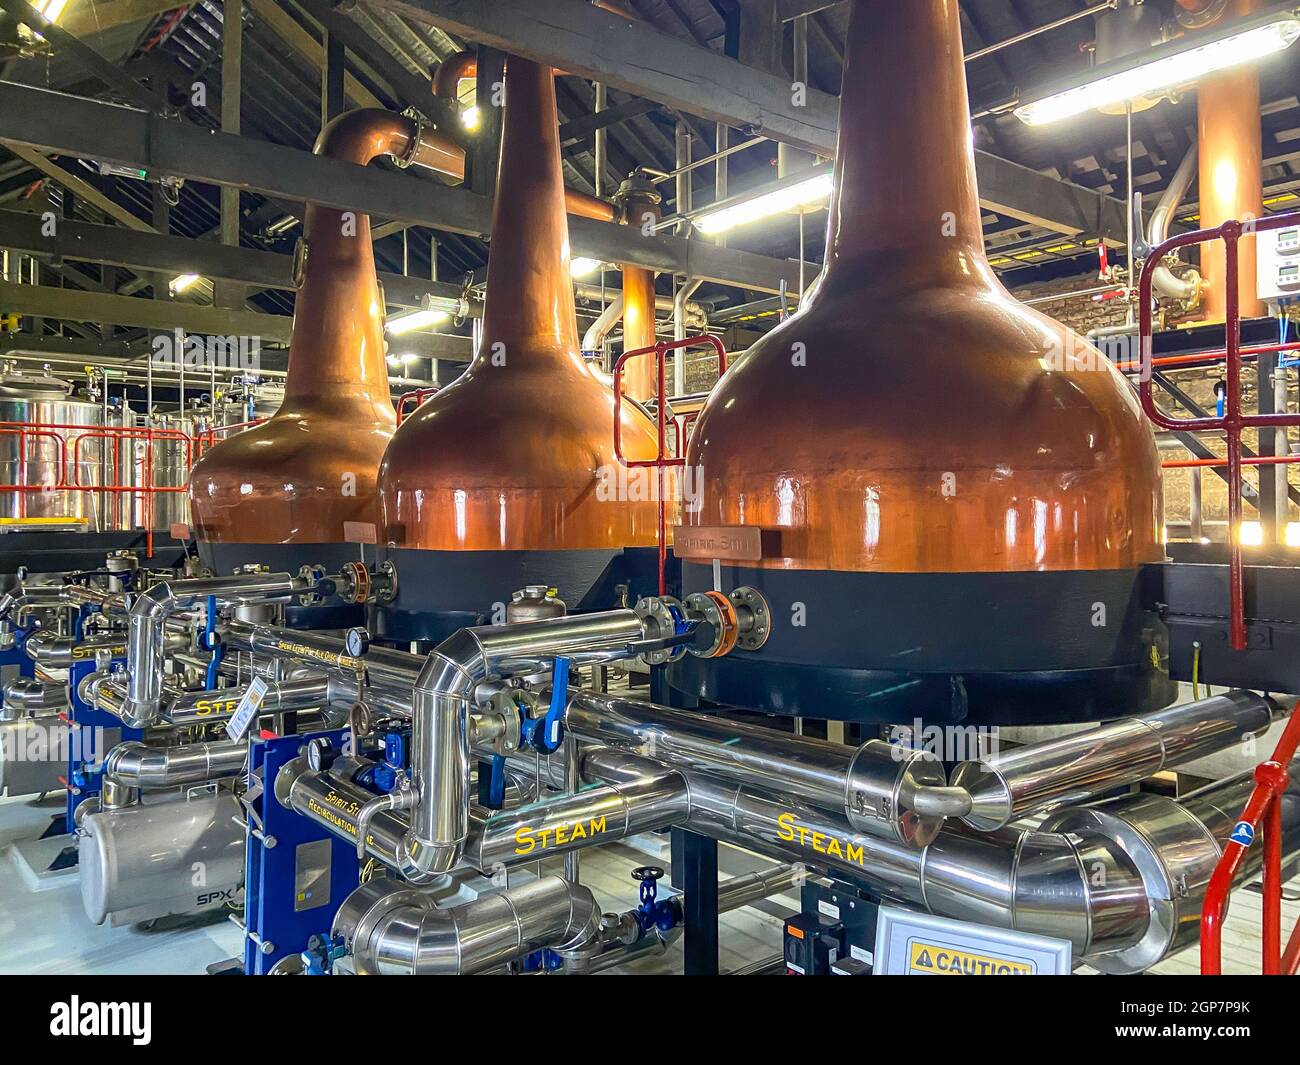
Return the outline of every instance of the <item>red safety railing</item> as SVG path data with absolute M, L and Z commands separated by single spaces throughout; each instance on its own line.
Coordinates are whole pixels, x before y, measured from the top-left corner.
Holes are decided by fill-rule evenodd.
M 440 386 L 431 386 L 431 387 L 415 389 L 402 394 L 395 402 L 397 421 L 399 425 L 412 413 L 421 406 L 430 398 L 440 390 Z
M 1217 431 L 1225 433 L 1229 507 L 1229 642 L 1234 651 L 1246 648 L 1243 557 L 1240 536 L 1242 517 L 1241 473 L 1244 464 L 1241 437 L 1243 430 L 1300 426 L 1300 413 L 1244 414 L 1241 409 L 1241 369 L 1243 357 L 1297 350 L 1297 343 L 1241 348 L 1239 285 L 1239 243 L 1241 236 L 1300 224 L 1300 212 L 1274 215 L 1247 225 L 1231 220 L 1218 227 L 1176 235 L 1150 251 L 1142 271 L 1139 284 L 1141 374 L 1137 385 L 1142 405 L 1153 424 L 1172 431 Z M 1197 354 L 1199 360 L 1226 359 L 1226 393 L 1224 415 L 1179 419 L 1165 414 L 1155 402 L 1151 369 L 1156 368 L 1153 356 L 1153 319 L 1152 276 L 1164 257 L 1176 249 L 1221 239 L 1225 246 L 1226 321 L 1224 351 Z
M 123 427 L 31 422 L 0 422 L 0 434 L 17 437 L 18 464 L 21 479 L 12 483 L 0 483 L 0 493 L 12 492 L 18 494 L 20 519 L 27 514 L 26 501 L 30 493 L 102 493 L 113 500 L 113 514 L 101 516 L 105 524 L 123 525 L 123 508 L 135 497 L 143 508 L 142 521 L 149 538 L 148 551 L 151 556 L 155 496 L 161 493 L 186 493 L 189 472 L 204 450 L 219 441 L 217 434 L 229 431 L 231 426 L 189 434 L 175 428 Z M 171 471 L 181 483 L 173 485 L 157 485 L 158 465 L 155 458 L 155 444 L 170 443 L 179 445 L 181 463 Z M 27 475 L 30 465 L 45 466 L 44 475 L 33 479 Z M 100 474 L 94 482 L 88 482 L 85 475 L 91 469 Z
M 620 464 L 629 469 L 652 468 L 657 470 L 658 527 L 658 587 L 660 596 L 666 593 L 666 567 L 667 549 L 665 483 L 664 472 L 667 467 L 685 467 L 684 425 L 675 422 L 676 433 L 675 454 L 667 454 L 667 415 L 666 356 L 668 352 L 704 345 L 711 345 L 717 354 L 719 365 L 719 377 L 727 371 L 726 351 L 720 340 L 710 335 L 700 335 L 670 342 L 661 341 L 652 346 L 625 352 L 615 361 L 613 368 L 614 412 L 614 453 Z M 656 405 L 657 453 L 654 459 L 629 460 L 622 453 L 622 371 L 630 359 L 654 354 L 657 364 L 657 400 Z
M 1291 716 L 1272 758 L 1258 765 L 1254 771 L 1255 787 L 1229 839 L 1225 842 L 1222 855 L 1208 885 L 1201 915 L 1201 971 L 1203 975 L 1222 975 L 1222 930 L 1232 886 L 1262 825 L 1264 834 L 1263 849 L 1263 878 L 1262 967 L 1264 975 L 1295 975 L 1300 967 L 1300 921 L 1292 932 L 1284 952 L 1282 945 L 1282 798 L 1289 784 L 1289 767 L 1300 743 L 1300 712 Z

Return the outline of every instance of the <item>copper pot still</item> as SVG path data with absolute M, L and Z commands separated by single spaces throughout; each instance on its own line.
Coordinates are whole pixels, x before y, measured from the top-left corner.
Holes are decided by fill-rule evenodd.
M 730 567 L 730 580 L 763 587 L 772 598 L 773 632 L 764 651 L 728 657 L 859 670 L 922 670 L 932 676 L 949 675 L 958 717 L 982 658 L 1007 673 L 1066 668 L 1047 651 L 1018 654 L 1006 632 L 999 647 L 985 647 L 1001 598 L 1031 599 L 1044 617 L 1068 609 L 1078 616 L 1056 619 L 1063 632 L 1082 629 L 1081 644 L 1097 639 L 1089 605 L 1132 585 L 1141 564 L 1162 559 L 1162 495 L 1155 439 L 1128 384 L 1092 346 L 1061 324 L 1011 298 L 989 266 L 983 246 L 957 0 L 854 0 L 850 16 L 826 267 L 799 312 L 757 342 L 719 382 L 698 420 L 686 461 L 699 489 L 684 522 L 701 528 L 747 525 L 764 528 L 764 557 Z M 1116 618 L 1133 618 L 1130 602 L 1115 600 L 1099 663 L 1077 646 L 1068 668 L 1133 665 L 1136 653 Z M 1064 591 L 1062 582 L 1005 581 L 1004 576 L 1094 573 L 1118 576 L 1106 593 Z M 794 683 L 756 696 L 812 716 L 854 716 L 798 703 Z M 721 673 L 682 684 L 726 702 L 747 686 L 721 683 Z M 713 586 L 709 565 L 687 564 L 687 591 Z M 860 672 L 848 687 L 860 697 L 872 687 Z
M 198 539 L 208 542 L 272 544 L 343 542 L 345 521 L 377 523 L 376 475 L 383 452 L 397 425 L 389 388 L 384 337 L 384 306 L 376 276 L 368 215 L 308 204 L 304 220 L 305 261 L 296 300 L 283 404 L 272 418 L 215 446 L 195 465 L 190 482 L 190 496 Z M 363 109 L 339 116 L 322 131 L 314 152 L 363 166 L 381 155 L 391 156 L 402 165 L 420 165 L 450 176 L 463 171 L 463 152 L 435 130 L 421 130 L 414 119 L 377 109 Z
M 650 546 L 657 542 L 657 505 L 648 489 L 653 477 L 623 473 L 613 450 L 613 399 L 611 391 L 582 358 L 578 340 L 553 78 L 551 69 L 513 56 L 507 62 L 501 155 L 481 343 L 466 371 L 404 421 L 387 448 L 379 474 L 383 540 L 392 546 L 436 551 L 569 550 Z M 651 423 L 640 409 L 626 404 L 621 418 L 624 455 L 632 459 L 653 457 L 656 445 Z

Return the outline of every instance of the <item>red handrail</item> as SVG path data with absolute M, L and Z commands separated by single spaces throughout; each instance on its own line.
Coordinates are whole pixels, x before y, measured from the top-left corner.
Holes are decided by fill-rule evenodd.
M 28 462 L 35 458 L 52 464 L 56 474 L 54 482 L 31 483 L 27 481 L 0 484 L 0 493 L 13 492 L 18 494 L 25 515 L 27 494 L 34 492 L 110 493 L 114 501 L 115 520 L 121 521 L 123 494 L 137 496 L 143 503 L 148 555 L 152 557 L 154 502 L 157 493 L 186 493 L 189 485 L 156 485 L 155 481 L 154 441 L 173 441 L 182 444 L 184 472 L 188 475 L 204 448 L 217 442 L 216 433 L 240 427 L 229 426 L 189 434 L 179 429 L 150 427 L 104 426 L 64 423 L 22 422 L 0 422 L 0 433 L 19 437 L 19 467 L 25 471 Z M 144 443 L 140 483 L 124 483 L 120 444 L 134 442 Z M 82 480 L 81 466 L 96 465 L 102 461 L 109 466 L 102 484 L 87 484 Z M 52 455 L 30 455 L 32 441 L 46 440 Z M 99 441 L 99 455 L 87 457 L 82 448 L 86 440 Z M 136 459 L 133 454 L 129 464 L 135 466 Z M 111 447 L 111 459 L 104 451 Z
M 407 417 L 421 406 L 430 398 L 439 391 L 441 386 L 434 386 L 415 389 L 402 394 L 395 402 L 397 421 L 399 426 Z M 406 409 L 410 404 L 410 411 Z
M 1300 425 L 1300 413 L 1244 414 L 1241 409 L 1241 367 L 1243 356 L 1292 350 L 1293 344 L 1268 345 L 1242 350 L 1240 330 L 1239 279 L 1239 241 L 1241 236 L 1300 224 L 1300 212 L 1274 215 L 1248 224 L 1233 220 L 1214 228 L 1175 235 L 1150 251 L 1139 279 L 1140 355 L 1142 370 L 1137 384 L 1142 406 L 1152 422 L 1161 428 L 1178 431 L 1222 431 L 1226 438 L 1229 509 L 1229 616 L 1230 646 L 1237 651 L 1247 647 L 1245 627 L 1244 576 L 1240 530 L 1242 518 L 1241 476 L 1243 463 L 1241 435 L 1245 428 L 1272 428 Z M 1166 415 L 1155 403 L 1152 378 L 1153 356 L 1153 316 L 1152 275 L 1165 256 L 1176 249 L 1217 239 L 1225 243 L 1226 320 L 1225 324 L 1226 394 L 1224 415 L 1181 419 Z M 1219 352 L 1205 352 L 1199 359 L 1218 359 Z
M 1201 918 L 1201 971 L 1203 975 L 1222 975 L 1222 929 L 1231 887 L 1262 824 L 1264 829 L 1262 969 L 1265 975 L 1295 974 L 1300 964 L 1300 922 L 1292 934 L 1284 953 L 1281 946 L 1282 836 L 1282 797 L 1289 784 L 1289 767 L 1300 743 L 1300 713 L 1293 713 L 1271 758 L 1257 766 L 1254 773 L 1255 787 L 1230 838 L 1224 844 L 1223 853 L 1207 887 Z
M 726 349 L 716 337 L 706 334 L 669 342 L 661 341 L 651 346 L 624 352 L 615 362 L 613 368 L 614 414 L 614 450 L 617 460 L 626 468 L 657 468 L 658 490 L 658 587 L 660 596 L 666 594 L 666 572 L 667 542 L 664 493 L 664 468 L 672 466 L 685 466 L 680 426 L 676 443 L 677 455 L 669 456 L 666 452 L 666 411 L 667 405 L 666 354 L 670 351 L 708 344 L 714 348 L 719 360 L 719 378 L 727 371 Z M 623 455 L 621 431 L 622 375 L 625 364 L 632 358 L 655 355 L 657 366 L 657 393 L 656 416 L 658 444 L 656 458 L 647 460 L 629 460 Z

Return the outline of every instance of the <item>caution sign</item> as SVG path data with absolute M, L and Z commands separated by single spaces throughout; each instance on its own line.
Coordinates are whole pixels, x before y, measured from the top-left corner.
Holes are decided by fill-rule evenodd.
M 1037 970 L 1032 962 L 986 954 L 958 950 L 935 943 L 915 940 L 910 943 L 908 975 L 919 975 L 998 976 L 1015 975 L 1034 975 Z
M 1072 942 L 1041 935 L 946 918 L 897 906 L 881 905 L 878 912 L 873 967 L 873 975 L 990 976 L 1067 975 L 1072 969 Z

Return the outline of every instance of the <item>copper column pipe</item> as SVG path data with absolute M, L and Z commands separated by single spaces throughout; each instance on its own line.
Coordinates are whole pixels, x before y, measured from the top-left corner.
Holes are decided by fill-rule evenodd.
M 656 342 L 656 300 L 654 271 L 625 264 L 622 268 L 622 290 L 624 298 L 623 325 L 623 351 L 631 351 L 653 346 Z M 629 362 L 624 371 L 623 388 L 630 397 L 643 402 L 656 396 L 658 389 L 657 363 L 653 357 L 644 357 Z M 649 187 L 643 192 L 631 189 L 625 197 L 626 220 L 630 225 L 643 226 L 649 215 L 656 223 L 660 216 L 660 195 Z M 629 190 L 630 182 L 623 187 Z
M 384 308 L 376 277 L 369 217 L 309 203 L 304 218 L 305 265 L 296 299 L 283 404 L 271 419 L 214 447 L 194 468 L 189 490 L 199 537 L 204 540 L 253 543 L 342 542 L 344 521 L 376 522 L 375 481 L 380 458 L 396 426 L 385 359 Z M 423 165 L 451 173 L 457 149 L 435 130 L 420 129 L 414 119 L 378 109 L 363 109 L 341 115 L 320 133 L 314 153 L 363 166 L 385 154 L 405 165 Z
M 1200 227 L 1214 228 L 1229 220 L 1257 219 L 1263 216 L 1262 155 L 1259 76 L 1256 66 L 1248 65 L 1209 76 L 1198 83 L 1199 173 Z M 1205 306 L 1207 321 L 1224 322 L 1226 311 L 1224 244 L 1216 241 L 1202 246 L 1202 274 L 1206 277 Z M 1238 290 L 1242 317 L 1256 317 L 1264 312 L 1257 298 L 1255 236 L 1244 236 L 1241 242 L 1238 271 Z M 1224 10 L 1227 17 L 1245 17 L 1261 10 L 1259 0 L 1235 0 Z M 1196 14 L 1210 5 L 1196 0 L 1179 0 L 1183 7 Z
M 654 272 L 625 264 L 622 268 L 622 289 L 625 299 L 624 322 L 624 350 L 631 350 L 655 344 Z M 447 99 L 456 99 L 460 80 L 476 77 L 477 61 L 473 52 L 463 51 L 449 56 L 438 65 L 433 77 L 434 95 Z M 614 204 L 595 196 L 568 187 L 564 189 L 566 211 L 571 215 L 611 222 L 618 220 L 619 213 Z M 653 360 L 647 359 L 630 365 L 625 375 L 625 390 L 632 398 L 643 401 L 652 397 L 657 389 Z M 607 10 L 626 15 L 610 5 Z M 641 217 L 638 209 L 633 217 Z

